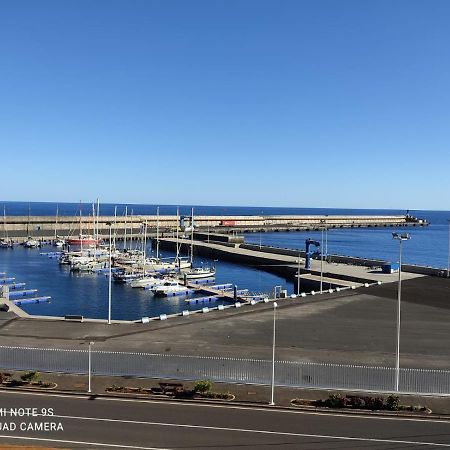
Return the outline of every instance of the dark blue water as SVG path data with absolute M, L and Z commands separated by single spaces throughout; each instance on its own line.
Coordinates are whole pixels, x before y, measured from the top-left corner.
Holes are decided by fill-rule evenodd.
M 39 288 L 39 295 L 51 295 L 53 299 L 51 304 L 28 305 L 23 308 L 28 312 L 34 314 L 52 315 L 81 314 L 88 317 L 105 318 L 107 314 L 107 278 L 101 275 L 89 274 L 74 275 L 65 267 L 60 267 L 56 261 L 39 255 L 41 250 L 28 250 L 20 247 L 13 250 L 0 249 L 0 270 L 27 283 L 27 288 Z M 450 212 L 440 211 L 409 211 L 412 215 L 425 219 L 431 224 L 427 227 L 413 227 L 408 230 L 412 238 L 403 245 L 403 261 L 407 263 L 446 268 L 448 255 L 448 221 Z M 398 260 L 398 242 L 392 239 L 392 231 L 406 231 L 389 228 L 330 229 L 327 234 L 328 253 L 373 258 L 394 261 Z M 152 296 L 150 292 L 131 288 L 124 285 L 113 284 L 113 318 L 134 320 L 144 316 L 154 316 L 164 313 L 180 312 L 184 309 L 201 309 L 203 305 L 189 306 L 182 298 L 159 299 Z M 199 215 L 241 215 L 262 214 L 266 215 L 315 214 L 341 215 L 350 214 L 372 215 L 381 214 L 404 214 L 406 211 L 390 210 L 362 210 L 336 209 L 248 207 L 195 206 L 195 213 Z M 258 270 L 218 261 L 217 266 L 217 282 L 222 283 L 232 283 L 255 292 L 268 292 L 276 285 L 283 285 L 292 293 L 293 285 L 281 278 Z M 303 249 L 306 237 L 321 240 L 321 232 L 288 232 L 284 233 L 248 233 L 245 240 L 258 244 Z M 32 215 L 55 215 L 57 203 L 4 202 L 7 215 L 27 215 L 29 208 Z M 137 214 L 156 214 L 156 205 L 128 205 L 128 211 Z M 73 203 L 58 204 L 59 215 L 74 215 L 79 213 L 79 204 Z M 160 207 L 160 214 L 176 214 L 176 206 L 166 205 Z M 115 205 L 100 205 L 100 214 L 113 214 Z M 191 205 L 180 207 L 181 214 L 190 214 Z M 84 213 L 88 214 L 93 206 L 84 204 Z M 124 213 L 125 205 L 118 205 L 118 214 Z M 206 259 L 197 262 L 212 263 Z M 163 256 L 173 256 L 168 252 Z
M 269 215 L 314 214 L 344 214 L 362 215 L 366 214 L 375 215 L 379 214 L 383 215 L 388 214 L 405 214 L 406 210 L 392 210 L 378 209 L 374 210 L 356 209 L 307 208 L 265 207 L 219 206 L 189 205 L 180 205 L 180 214 L 189 215 L 193 206 L 196 215 Z M 24 216 L 29 214 L 37 216 L 51 216 L 55 215 L 58 207 L 58 215 L 78 215 L 80 212 L 80 203 L 26 202 L 18 202 L 0 201 L 0 205 L 5 206 L 6 211 L 6 215 L 17 215 Z M 128 214 L 133 213 L 139 215 L 155 215 L 157 210 L 158 205 L 127 204 L 100 204 L 100 214 L 105 215 L 113 215 L 116 206 L 118 215 L 124 214 L 126 205 L 128 207 Z M 177 205 L 159 205 L 160 215 L 176 215 Z M 94 201 L 81 204 L 82 214 L 87 215 L 92 212 L 92 203 L 97 203 Z M 422 212 L 414 211 L 409 211 L 413 215 L 418 215 L 422 217 Z
M 407 230 L 390 228 L 350 229 L 331 229 L 324 233 L 323 241 L 324 253 L 333 254 L 371 258 L 385 260 L 393 262 L 398 260 L 399 252 L 399 242 L 392 239 L 392 233 L 397 231 L 403 233 L 407 231 L 410 235 L 411 239 L 403 243 L 402 259 L 404 263 L 443 268 L 447 268 L 448 260 L 448 247 L 449 229 L 447 223 L 434 223 L 427 227 L 414 227 Z M 322 232 L 305 232 L 249 233 L 245 235 L 246 242 L 250 243 L 305 250 L 305 239 L 310 238 L 322 242 Z

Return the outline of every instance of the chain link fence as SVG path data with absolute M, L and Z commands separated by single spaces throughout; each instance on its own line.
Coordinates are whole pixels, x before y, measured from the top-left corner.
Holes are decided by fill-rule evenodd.
M 216 382 L 268 385 L 271 383 L 272 361 L 254 359 L 180 355 L 99 351 L 91 350 L 92 375 L 122 376 L 187 380 L 209 379 Z M 395 389 L 395 368 L 378 367 L 355 365 L 325 364 L 304 362 L 275 361 L 275 385 L 292 387 L 391 392 Z M 89 350 L 55 349 L 0 346 L 0 368 L 11 370 L 32 370 L 76 374 L 87 374 L 88 366 Z M 406 393 L 423 394 L 450 395 L 450 370 L 416 369 L 402 368 L 400 372 L 399 392 Z

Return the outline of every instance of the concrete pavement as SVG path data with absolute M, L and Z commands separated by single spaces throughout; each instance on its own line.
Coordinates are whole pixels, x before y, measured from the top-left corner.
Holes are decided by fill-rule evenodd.
M 164 321 L 154 321 L 147 324 L 124 324 L 74 323 L 16 318 L 0 312 L 0 334 L 2 345 L 47 347 L 56 348 L 80 348 L 91 340 L 96 341 L 96 350 L 138 351 L 175 354 L 262 358 L 271 359 L 273 310 L 271 305 L 258 305 L 175 318 Z M 397 289 L 396 282 L 372 287 L 313 296 L 306 298 L 280 300 L 277 312 L 277 359 L 331 363 L 380 365 L 393 367 L 395 360 Z M 450 348 L 447 344 L 450 333 L 450 280 L 430 277 L 422 277 L 404 281 L 403 286 L 401 343 L 401 367 L 450 369 Z

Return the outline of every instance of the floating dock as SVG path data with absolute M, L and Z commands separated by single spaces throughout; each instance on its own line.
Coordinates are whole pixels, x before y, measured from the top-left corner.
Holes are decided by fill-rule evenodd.
M 12 310 L 17 314 L 21 316 L 27 316 L 26 312 L 20 313 L 19 310 L 19 306 L 27 304 L 34 304 L 50 302 L 51 298 L 50 296 L 38 296 L 32 297 L 39 291 L 36 289 L 23 289 L 27 283 L 10 283 L 16 279 L 13 277 L 7 277 L 3 272 L 2 278 L 0 278 L 0 296 L 3 304 L 2 308 L 7 310 Z
M 51 297 L 49 296 L 43 296 L 41 297 L 28 298 L 24 299 L 16 300 L 11 301 L 17 306 L 20 306 L 26 304 L 30 304 L 47 303 L 51 301 Z

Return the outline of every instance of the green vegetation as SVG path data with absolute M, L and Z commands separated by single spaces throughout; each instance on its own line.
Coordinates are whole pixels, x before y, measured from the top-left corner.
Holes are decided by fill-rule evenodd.
M 400 408 L 400 404 L 399 397 L 395 395 L 391 394 L 392 395 L 389 395 L 386 401 L 386 408 L 392 411 L 398 411 Z
M 201 394 L 205 394 L 211 391 L 213 384 L 210 380 L 200 380 L 196 382 L 194 386 L 194 391 L 197 392 Z
M 40 377 L 40 376 L 39 372 L 35 371 L 28 371 L 20 377 L 23 382 L 28 383 L 34 383 L 38 381 Z

